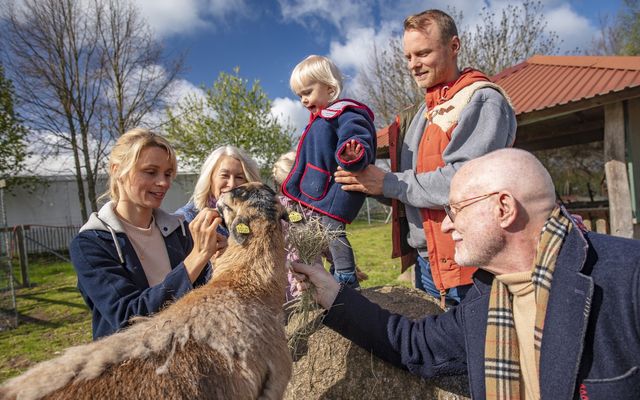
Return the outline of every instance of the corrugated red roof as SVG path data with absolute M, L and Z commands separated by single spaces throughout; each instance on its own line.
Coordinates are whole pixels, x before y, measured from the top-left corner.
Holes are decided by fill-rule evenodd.
M 628 88 L 640 87 L 640 57 L 606 56 L 546 56 L 536 55 L 521 63 L 505 70 L 494 76 L 492 80 L 503 87 L 509 96 L 515 108 L 517 115 L 579 101 L 610 93 L 621 91 Z

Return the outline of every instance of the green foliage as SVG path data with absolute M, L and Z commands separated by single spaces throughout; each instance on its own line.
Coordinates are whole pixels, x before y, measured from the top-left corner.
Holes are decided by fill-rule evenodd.
M 625 8 L 618 13 L 618 24 L 623 41 L 620 53 L 621 55 L 632 56 L 640 55 L 640 0 L 624 0 Z
M 600 31 L 598 36 L 593 42 L 592 48 L 586 52 L 587 54 L 598 55 L 612 55 L 635 56 L 640 55 L 640 0 L 624 0 L 621 8 L 613 18 L 609 15 L 600 16 Z
M 0 179 L 4 179 L 8 180 L 9 187 L 11 187 L 11 181 L 14 180 L 19 173 L 25 170 L 25 159 L 28 154 L 26 146 L 26 137 L 27 131 L 22 125 L 18 117 L 14 111 L 13 100 L 13 88 L 11 82 L 5 78 L 4 70 L 2 65 L 0 65 Z
M 176 112 L 168 111 L 169 123 L 166 131 L 182 160 L 191 166 L 198 168 L 210 153 L 221 145 L 231 145 L 244 149 L 253 156 L 262 168 L 270 168 L 280 155 L 290 150 L 292 143 L 291 129 L 280 124 L 278 120 L 270 114 L 271 102 L 257 80 L 250 87 L 247 80 L 239 77 L 239 68 L 235 67 L 233 74 L 221 72 L 212 87 L 206 90 L 205 99 L 194 96 L 188 97 L 180 103 Z

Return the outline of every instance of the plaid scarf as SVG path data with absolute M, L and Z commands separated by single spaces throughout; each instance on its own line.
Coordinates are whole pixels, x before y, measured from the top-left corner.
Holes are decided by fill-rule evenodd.
M 520 399 L 520 370 L 519 349 L 512 308 L 512 296 L 506 285 L 494 278 L 490 295 L 485 342 L 485 375 L 486 399 Z M 560 207 L 556 207 L 543 227 L 535 258 L 535 262 L 531 277 L 534 287 L 536 303 L 536 314 L 534 334 L 534 340 L 535 358 L 539 374 L 540 352 L 544 323 L 553 274 L 557 257 L 565 237 L 572 227 L 572 220 L 563 215 Z

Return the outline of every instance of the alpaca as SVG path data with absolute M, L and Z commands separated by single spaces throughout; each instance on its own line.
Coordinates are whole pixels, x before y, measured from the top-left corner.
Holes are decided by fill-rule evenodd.
M 138 318 L 126 329 L 95 342 L 67 349 L 61 357 L 38 364 L 22 375 L 7 381 L 0 389 L 0 399 L 257 399 L 281 399 L 290 377 L 292 365 L 284 330 L 282 310 L 286 281 L 284 245 L 280 218 L 287 216 L 271 189 L 261 183 L 250 183 L 238 187 L 220 197 L 218 208 L 230 232 L 228 249 L 216 260 L 214 276 L 206 285 L 194 290 L 154 316 Z

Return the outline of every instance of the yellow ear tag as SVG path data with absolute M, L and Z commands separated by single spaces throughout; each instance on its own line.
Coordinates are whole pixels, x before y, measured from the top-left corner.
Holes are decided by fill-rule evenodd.
M 294 211 L 293 211 L 289 213 L 289 221 L 294 223 L 299 222 L 302 220 L 302 214 L 298 212 Z
M 250 233 L 250 229 L 249 226 L 243 223 L 238 223 L 235 228 L 236 232 L 242 234 L 246 234 Z

